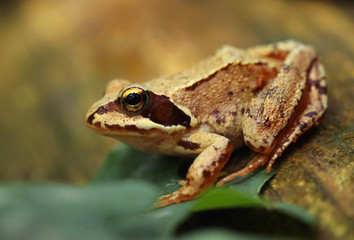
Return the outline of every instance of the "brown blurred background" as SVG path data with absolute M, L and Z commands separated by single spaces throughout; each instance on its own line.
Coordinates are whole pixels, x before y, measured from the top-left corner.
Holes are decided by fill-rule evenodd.
M 318 175 L 325 184 L 329 177 L 338 180 L 328 186 L 329 190 L 338 200 L 342 210 L 352 217 L 354 211 L 350 203 L 353 198 L 353 164 L 352 160 L 353 144 L 354 40 L 354 5 L 349 1 L 288 1 L 282 0 L 262 1 L 226 0 L 222 1 L 152 0 L 147 1 L 129 0 L 82 1 L 62 0 L 21 0 L 0 2 L 0 149 L 1 157 L 0 180 L 67 181 L 77 183 L 85 183 L 94 176 L 108 151 L 117 142 L 97 135 L 85 126 L 84 119 L 87 108 L 102 95 L 106 83 L 117 76 L 135 81 L 142 81 L 181 70 L 212 54 L 220 45 L 229 44 L 242 48 L 292 38 L 314 45 L 327 69 L 330 102 L 328 111 L 323 123 L 315 132 L 315 136 L 298 148 L 315 149 L 324 154 L 326 162 L 334 162 L 334 166 L 320 165 L 324 169 L 329 169 Z M 349 228 L 339 228 L 340 221 L 333 225 L 335 235 L 342 236 Z M 297 160 L 294 149 L 288 158 Z M 292 161 L 288 160 L 283 166 L 291 167 Z M 278 186 L 274 180 L 271 185 L 275 190 Z M 282 176 L 282 171 L 277 175 Z
M 84 116 L 89 106 L 101 96 L 108 81 L 117 77 L 126 78 L 138 82 L 182 70 L 211 54 L 221 45 L 230 44 L 241 48 L 293 38 L 315 46 L 327 71 L 329 95 L 329 108 L 322 124 L 310 133 L 300 138 L 283 157 L 276 176 L 271 182 L 263 194 L 268 198 L 291 202 L 304 207 L 321 219 L 320 226 L 335 237 L 349 236 L 353 224 L 354 210 L 352 204 L 354 200 L 353 180 L 354 118 L 353 104 L 354 80 L 354 6 L 352 1 L 291 1 L 279 0 L 265 1 L 257 0 L 251 1 L 151 0 L 147 1 L 129 0 L 82 1 L 62 0 L 0 1 L 0 150 L 1 158 L 0 179 L 4 181 L 65 181 L 79 184 L 86 183 L 94 176 L 108 151 L 116 142 L 98 135 L 84 125 Z

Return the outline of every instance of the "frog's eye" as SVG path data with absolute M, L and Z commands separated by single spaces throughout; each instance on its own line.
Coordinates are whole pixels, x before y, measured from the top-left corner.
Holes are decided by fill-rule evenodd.
M 149 99 L 149 97 L 146 91 L 145 92 L 142 88 L 136 87 L 129 87 L 123 91 L 120 98 L 120 102 L 123 108 L 128 112 L 132 113 L 136 113 L 143 109 L 147 104 Z

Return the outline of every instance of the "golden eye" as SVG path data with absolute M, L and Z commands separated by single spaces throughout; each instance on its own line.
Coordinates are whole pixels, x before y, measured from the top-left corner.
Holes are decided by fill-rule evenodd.
M 141 88 L 137 87 L 130 87 L 123 91 L 120 98 L 120 102 L 122 106 L 127 112 L 136 113 L 143 109 L 146 105 L 149 99 L 149 97 L 147 93 Z

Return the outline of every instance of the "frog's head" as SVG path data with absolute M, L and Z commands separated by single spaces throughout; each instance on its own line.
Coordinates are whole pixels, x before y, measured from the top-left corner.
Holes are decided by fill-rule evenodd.
M 134 85 L 130 82 L 125 80 L 113 80 L 107 86 L 104 97 L 95 103 L 89 110 L 86 116 L 86 122 L 89 127 L 104 135 L 115 137 L 124 140 L 124 137 L 133 137 L 137 136 L 156 137 L 162 135 L 170 134 L 176 132 L 182 132 L 189 128 L 194 127 L 197 121 L 188 109 L 182 106 L 178 106 L 167 96 L 153 92 L 153 90 L 144 87 L 140 85 Z

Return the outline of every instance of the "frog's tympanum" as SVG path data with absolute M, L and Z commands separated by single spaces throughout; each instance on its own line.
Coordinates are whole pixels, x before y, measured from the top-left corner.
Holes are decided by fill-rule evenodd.
M 259 154 L 250 161 L 246 167 L 219 180 L 215 185 L 219 186 L 239 176 L 245 175 L 257 168 L 266 164 L 266 172 L 270 171 L 275 161 L 290 144 L 296 141 L 298 137 L 314 125 L 318 124 L 327 107 L 325 72 L 313 48 L 295 41 L 286 41 L 268 45 L 258 46 L 244 50 L 228 46 L 221 47 L 214 55 L 202 61 L 192 68 L 172 75 L 159 78 L 139 84 L 121 79 L 111 81 L 108 85 L 104 97 L 95 103 L 89 110 L 86 117 L 87 125 L 101 134 L 116 138 L 140 150 L 161 154 L 190 156 L 195 158 L 188 171 L 185 181 L 181 181 L 180 189 L 159 199 L 158 206 L 164 206 L 195 198 L 217 180 L 221 170 L 227 162 L 233 150 L 245 145 Z

